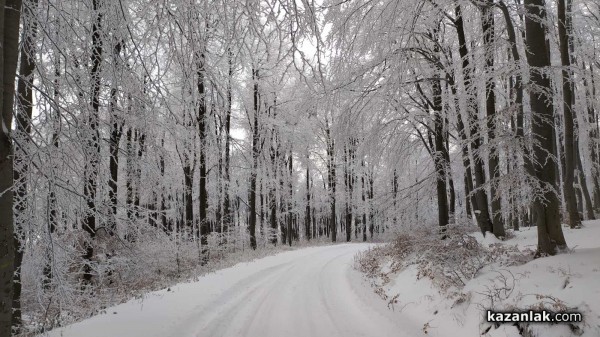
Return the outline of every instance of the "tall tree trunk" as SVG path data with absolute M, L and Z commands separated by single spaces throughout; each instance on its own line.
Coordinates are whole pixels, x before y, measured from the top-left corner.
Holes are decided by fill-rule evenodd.
M 587 107 L 588 121 L 590 126 L 588 136 L 589 136 L 590 146 L 591 178 L 593 185 L 593 190 L 592 194 L 593 198 L 593 209 L 596 214 L 600 214 L 600 154 L 598 150 L 598 146 L 600 143 L 600 134 L 598 131 L 598 124 L 597 113 L 594 107 L 593 99 L 596 97 L 595 84 L 593 77 L 594 70 L 592 65 L 590 65 L 591 80 L 589 87 L 585 76 L 583 83 L 588 92 L 586 96 L 588 97 Z M 585 64 L 583 64 L 583 68 L 586 69 Z
M 566 249 L 567 245 L 561 227 L 559 212 L 559 202 L 556 192 L 557 188 L 556 179 L 557 174 L 555 165 L 550 164 L 555 153 L 553 125 L 554 108 L 551 101 L 544 92 L 552 92 L 550 79 L 542 73 L 551 65 L 545 38 L 546 31 L 543 24 L 546 20 L 545 4 L 543 0 L 525 0 L 524 3 L 527 14 L 525 20 L 526 34 L 527 58 L 530 69 L 531 82 L 540 89 L 530 91 L 530 102 L 533 116 L 532 127 L 532 133 L 535 138 L 533 156 L 534 154 L 535 176 L 540 182 L 545 185 L 543 191 L 536 191 L 533 198 L 533 205 L 532 209 L 535 214 L 538 236 L 538 253 L 553 255 L 559 250 Z
M 493 225 L 489 214 L 487 197 L 484 186 L 485 184 L 485 173 L 480 152 L 481 140 L 482 136 L 480 132 L 477 109 L 477 102 L 475 88 L 472 79 L 472 69 L 469 59 L 469 55 L 464 28 L 464 22 L 460 5 L 455 6 L 456 20 L 455 25 L 459 42 L 459 53 L 462 60 L 462 68 L 467 99 L 468 125 L 470 133 L 471 142 L 471 148 L 473 159 L 473 170 L 475 181 L 475 185 L 471 191 L 475 195 L 476 207 L 472 204 L 476 218 L 482 233 L 493 232 Z
M 278 227 L 277 200 L 276 190 L 278 179 L 277 172 L 278 174 L 279 149 L 277 133 L 274 127 L 271 134 L 271 145 L 270 149 L 271 165 L 271 175 L 269 181 L 268 179 L 269 193 L 268 198 L 270 214 L 270 226 L 271 234 L 270 240 L 273 245 L 276 245 L 278 236 L 277 231 Z M 273 118 L 276 119 L 276 111 L 273 111 Z
M 444 162 L 446 166 L 445 169 L 447 182 L 449 201 L 449 222 L 453 222 L 456 210 L 456 197 L 454 184 L 452 175 L 452 171 L 450 163 L 450 155 L 449 132 L 446 125 L 444 128 L 444 135 L 443 144 L 444 142 L 443 154 Z M 445 124 L 449 124 L 447 118 L 444 118 Z
M 189 159 L 188 157 L 185 161 L 183 168 L 184 178 L 184 190 L 183 194 L 185 214 L 185 219 L 182 229 L 181 227 L 182 232 L 186 232 L 188 234 L 192 234 L 193 226 L 193 171 L 191 165 L 190 167 Z
M 141 211 L 140 202 L 142 166 L 142 161 L 145 150 L 145 140 L 146 134 L 138 130 L 135 130 L 135 137 L 137 149 L 134 177 L 134 201 L 135 217 L 137 220 L 140 216 L 140 209 Z
M 109 231 L 110 235 L 114 235 L 116 231 L 116 227 L 118 186 L 119 151 L 119 145 L 122 134 L 122 125 L 116 111 L 117 105 L 117 83 L 113 83 L 113 87 L 111 89 L 110 112 L 111 128 L 109 146 L 109 165 L 110 177 L 108 182 L 109 190 L 109 200 L 111 209 L 111 213 L 109 221 Z M 113 67 L 117 66 L 122 45 L 118 43 L 114 46 L 113 53 Z
M 345 170 L 344 174 L 346 189 L 345 219 L 346 239 L 347 243 L 351 241 L 352 227 L 352 207 L 353 185 L 352 159 L 353 143 L 351 138 L 348 143 L 344 156 L 345 162 Z
M 288 162 L 288 193 L 287 212 L 287 227 L 288 245 L 290 246 L 292 245 L 293 231 L 292 233 L 293 217 L 293 159 L 293 154 L 291 144 L 290 145 L 290 150 L 287 162 Z
M 568 33 L 570 21 L 568 17 L 567 8 L 565 2 L 570 0 L 558 0 L 558 29 L 560 46 L 561 62 L 563 67 L 562 72 L 563 103 L 564 125 L 564 157 L 565 163 L 564 167 L 563 186 L 564 196 L 568 214 L 568 223 L 572 229 L 582 226 L 577 209 L 577 205 L 574 186 L 574 177 L 576 162 L 574 156 L 574 126 L 575 112 L 573 109 L 575 96 L 574 96 L 570 70 L 571 62 L 571 58 L 569 50 L 570 38 Z
M 585 205 L 586 215 L 586 220 L 594 220 L 595 216 L 593 208 L 592 200 L 587 186 L 586 179 L 583 169 L 583 165 L 579 148 L 579 140 L 577 135 L 574 140 L 574 154 L 576 161 L 576 170 L 577 174 L 578 182 Z
M 199 217 L 198 221 L 200 242 L 201 246 L 201 263 L 204 264 L 208 261 L 208 251 L 207 247 L 208 243 L 209 225 L 207 214 L 208 207 L 207 184 L 207 161 L 206 154 L 208 141 L 207 140 L 206 123 L 208 119 L 205 100 L 205 56 L 203 52 L 199 52 L 196 56 L 197 66 L 197 83 L 198 105 L 198 119 L 200 151 L 199 156 L 199 211 L 198 213 Z
M 164 185 L 162 185 L 162 192 L 160 196 L 160 214 L 161 220 L 160 222 L 163 230 L 167 233 L 172 233 L 173 229 L 170 221 L 167 221 L 166 210 L 166 202 L 167 196 L 165 195 L 167 192 L 165 189 Z M 159 167 L 161 179 L 163 181 L 165 181 L 165 154 L 161 151 L 159 159 Z M 164 133 L 161 139 L 161 148 L 164 149 Z
M 134 218 L 134 197 L 135 199 L 134 190 L 134 169 L 135 171 L 134 162 L 134 156 L 135 158 L 133 138 L 134 132 L 133 127 L 128 127 L 126 134 L 126 154 L 127 158 L 126 169 L 126 198 L 127 214 L 129 222 L 133 222 Z M 186 172 L 186 164 L 183 165 L 184 175 Z
M 1 193 L 0 198 L 0 247 L 0 336 L 11 336 L 11 330 L 13 295 L 14 295 L 13 280 L 15 268 L 15 257 L 13 213 L 13 152 L 10 132 L 12 125 L 16 70 L 18 55 L 19 23 L 20 19 L 21 1 L 17 0 L 0 0 L 0 84 L 0 106 L 2 125 L 0 132 L 0 189 Z
M 331 134 L 329 123 L 326 117 L 326 130 L 327 156 L 328 180 L 328 190 L 330 202 L 330 208 L 329 227 L 331 235 L 332 242 L 336 242 L 336 234 L 337 230 L 336 219 L 336 186 L 337 182 L 336 179 L 335 156 L 334 150 L 335 144 Z
M 230 182 L 231 178 L 230 171 L 230 161 L 231 125 L 232 103 L 232 91 L 233 69 L 233 54 L 231 50 L 228 50 L 228 68 L 227 91 L 227 102 L 225 122 L 225 149 L 224 172 L 224 202 L 223 206 L 224 210 L 224 218 L 222 231 L 227 234 L 232 224 L 232 219 L 230 195 Z
M 448 165 L 446 163 L 444 153 L 445 150 L 442 109 L 443 111 L 442 101 L 441 82 L 433 80 L 432 83 L 434 123 L 434 152 L 432 152 L 434 164 L 436 171 L 436 185 L 437 195 L 438 217 L 438 224 L 440 227 L 440 232 L 443 233 L 446 231 L 446 227 L 449 223 L 449 213 L 448 198 L 446 182 L 446 169 Z M 442 234 L 442 238 L 445 238 L 445 234 Z
M 14 151 L 14 188 L 16 189 L 14 197 L 14 268 L 12 312 L 12 326 L 16 334 L 20 332 L 22 323 L 21 314 L 21 268 L 24 251 L 22 233 L 22 224 L 28 217 L 27 211 L 29 202 L 27 192 L 29 167 L 26 156 L 29 147 L 32 123 L 31 121 L 33 109 L 32 100 L 33 74 L 35 67 L 35 39 L 37 32 L 37 22 L 31 10 L 37 7 L 37 0 L 33 0 L 29 8 L 24 8 L 24 16 L 30 20 L 24 22 L 23 39 L 21 50 L 19 74 L 17 92 L 17 110 L 15 132 L 18 142 Z M 11 57 L 5 57 L 7 50 L 2 50 L 4 58 L 4 67 L 13 67 L 5 62 L 12 62 Z M 14 73 L 11 78 L 13 79 L 12 87 L 4 90 L 4 95 L 14 89 Z M 5 35 L 0 44 L 10 43 L 10 37 Z M 5 192 L 4 183 L 0 183 L 0 193 Z M 0 164 L 3 165 L 4 154 L 1 150 Z M 12 28 L 4 26 L 5 32 L 9 33 Z M 14 17 L 4 19 L 11 20 L 10 24 L 14 24 Z M 2 329 L 2 323 L 0 323 L 0 336 Z M 8 100 L 4 100 L 3 104 L 8 104 Z M 12 6 L 8 2 L 6 6 Z M 12 98 L 10 102 L 12 109 Z M 5 303 L 0 300 L 1 305 Z M 3 168 L 0 172 L 5 172 Z M 53 219 L 49 219 L 51 223 Z
M 392 226 L 396 226 L 397 224 L 397 205 L 398 185 L 398 175 L 397 170 L 395 167 L 393 171 L 392 186 L 393 207 L 393 221 Z
M 311 193 L 310 184 L 311 186 L 310 179 L 311 181 L 310 174 L 310 166 L 309 168 L 310 156 L 307 148 L 306 165 L 306 200 L 305 223 L 305 234 L 307 242 L 311 239 Z
M 368 207 L 369 213 L 369 230 L 371 241 L 373 238 L 375 223 L 374 208 L 373 204 L 374 200 L 374 175 L 372 167 L 369 171 L 369 193 L 368 191 L 369 201 Z
M 91 74 L 91 110 L 88 117 L 87 127 L 90 134 L 84 151 L 86 155 L 87 161 L 84 168 L 84 187 L 83 194 L 87 208 L 83 220 L 82 226 L 84 230 L 88 235 L 84 244 L 85 252 L 83 256 L 84 260 L 83 276 L 82 280 L 84 284 L 89 284 L 93 276 L 91 263 L 94 255 L 94 244 L 96 233 L 96 204 L 97 182 L 99 171 L 100 144 L 99 139 L 99 102 L 101 80 L 100 76 L 103 53 L 103 44 L 101 34 L 102 27 L 101 26 L 103 16 L 100 6 L 100 0 L 93 0 L 93 12 L 95 16 L 92 28 L 92 46 L 91 61 L 92 65 Z
M 255 234 L 257 217 L 256 204 L 256 186 L 259 150 L 259 89 L 258 85 L 259 77 L 259 71 L 253 68 L 252 70 L 253 90 L 253 113 L 252 146 L 252 168 L 250 178 L 249 207 L 250 207 L 249 222 L 250 244 L 252 249 L 256 249 L 256 236 Z
M 487 0 L 486 5 L 482 7 L 482 20 L 483 42 L 485 61 L 485 74 L 486 110 L 487 119 L 488 143 L 492 146 L 489 146 L 488 165 L 490 176 L 490 189 L 492 228 L 494 236 L 501 238 L 505 237 L 505 233 L 501 210 L 501 198 L 496 189 L 500 177 L 499 156 L 499 150 L 496 141 L 496 98 L 495 94 L 494 69 L 495 22 L 492 10 L 493 0 Z
M 362 236 L 363 242 L 367 242 L 367 205 L 366 200 L 367 188 L 365 184 L 365 178 L 366 172 L 365 163 L 363 159 L 361 162 L 362 173 L 361 171 L 361 183 L 362 191 L 361 189 L 362 199 L 363 208 L 362 217 Z

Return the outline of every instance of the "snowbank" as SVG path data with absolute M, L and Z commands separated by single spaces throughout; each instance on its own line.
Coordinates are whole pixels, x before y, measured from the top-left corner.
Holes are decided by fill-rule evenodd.
M 421 325 L 424 332 L 431 336 L 519 336 L 552 337 L 581 336 L 600 337 L 600 221 L 585 222 L 582 229 L 564 229 L 570 252 L 548 257 L 533 259 L 533 251 L 537 244 L 536 228 L 527 228 L 515 233 L 513 238 L 502 242 L 474 232 L 468 235 L 480 244 L 466 250 L 477 252 L 470 255 L 438 241 L 439 249 L 432 251 L 423 238 L 405 245 L 417 245 L 408 251 L 390 248 L 397 242 L 385 247 L 377 248 L 362 256 L 356 266 L 367 275 L 367 279 L 379 295 L 398 316 L 407 317 Z M 542 310 L 581 312 L 585 320 L 581 323 L 559 324 L 536 324 L 532 323 L 506 324 L 487 323 L 484 312 L 489 309 L 500 311 Z M 462 285 L 451 281 L 455 279 L 465 280 L 452 274 L 463 269 L 465 265 L 477 265 L 477 272 Z M 445 257 L 438 258 L 432 254 L 447 250 L 458 255 L 460 263 L 455 264 Z M 472 242 L 468 238 L 456 241 Z M 416 252 L 423 248 L 426 252 Z

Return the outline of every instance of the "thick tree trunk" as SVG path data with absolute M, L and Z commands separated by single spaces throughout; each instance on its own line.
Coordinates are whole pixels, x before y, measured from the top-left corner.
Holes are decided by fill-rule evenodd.
M 10 336 L 13 316 L 14 285 L 13 285 L 15 269 L 19 267 L 15 262 L 15 246 L 13 208 L 14 203 L 13 196 L 13 151 L 10 132 L 12 126 L 16 71 L 18 55 L 19 26 L 21 5 L 21 1 L 15 0 L 0 0 L 0 107 L 2 127 L 0 131 L 0 192 L 0 229 L 0 336 Z
M 14 237 L 15 257 L 14 267 L 15 271 L 13 285 L 13 316 L 12 325 L 15 332 L 19 333 L 21 325 L 21 266 L 24 253 L 22 233 L 22 223 L 27 220 L 28 198 L 27 188 L 28 184 L 27 176 L 29 169 L 26 158 L 31 134 L 33 107 L 32 103 L 33 73 L 35 69 L 35 37 L 37 33 L 37 22 L 31 9 L 37 7 L 37 0 L 33 0 L 30 6 L 23 9 L 24 16 L 30 20 L 24 23 L 23 40 L 21 48 L 19 75 L 17 87 L 17 109 L 15 135 L 19 141 L 16 145 L 14 156 L 14 182 L 15 186 L 14 223 L 15 233 Z M 49 231 L 51 232 L 56 223 L 56 217 L 51 213 L 55 210 L 50 207 Z
M 538 253 L 553 255 L 559 250 L 566 249 L 567 245 L 561 227 L 559 212 L 559 201 L 555 191 L 559 189 L 556 183 L 556 166 L 550 164 L 555 153 L 553 125 L 554 115 L 554 108 L 551 101 L 544 92 L 551 92 L 552 90 L 549 78 L 542 72 L 551 65 L 545 39 L 546 32 L 543 23 L 546 19 L 544 0 L 525 0 L 524 3 L 527 14 L 525 20 L 526 34 L 527 58 L 530 68 L 531 82 L 540 89 L 530 91 L 530 102 L 533 116 L 532 127 L 532 132 L 535 139 L 533 152 L 536 178 L 545 185 L 543 191 L 535 191 L 532 208 L 538 232 Z
M 561 62 L 563 67 L 562 72 L 563 103 L 564 125 L 564 160 L 563 187 L 565 202 L 567 207 L 568 219 L 568 223 L 572 229 L 582 226 L 577 209 L 577 205 L 574 184 L 574 178 L 576 162 L 574 156 L 574 126 L 575 112 L 573 109 L 575 97 L 573 91 L 573 87 L 571 79 L 571 70 L 569 69 L 571 65 L 569 46 L 570 38 L 567 33 L 569 22 L 567 10 L 565 3 L 566 0 L 558 0 L 558 29 L 560 46 Z

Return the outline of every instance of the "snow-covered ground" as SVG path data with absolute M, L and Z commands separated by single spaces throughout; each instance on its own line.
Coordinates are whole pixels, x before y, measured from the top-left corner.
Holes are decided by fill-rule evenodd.
M 338 336 L 342 337 L 363 336 L 367 337 L 388 336 L 423 336 L 422 326 L 394 314 L 364 282 L 361 274 L 353 268 L 355 254 L 372 246 L 368 244 L 344 244 L 335 246 L 315 247 L 282 253 L 248 263 L 244 263 L 201 277 L 196 282 L 180 284 L 171 288 L 147 294 L 142 300 L 135 300 L 107 309 L 105 313 L 66 327 L 51 331 L 47 336 L 80 337 L 191 337 L 204 336 L 208 337 L 231 336 L 279 337 Z
M 566 238 L 571 251 L 554 256 L 535 259 L 523 264 L 515 265 L 496 263 L 487 266 L 483 269 L 461 289 L 454 287 L 441 292 L 431 279 L 420 274 L 418 264 L 412 264 L 399 271 L 389 271 L 389 261 L 380 261 L 384 276 L 369 280 L 394 310 L 397 316 L 421 326 L 429 336 L 463 336 L 518 337 L 522 336 L 549 337 L 583 336 L 600 337 L 600 221 L 584 222 L 585 228 L 575 230 L 564 228 Z M 556 311 L 575 311 L 583 313 L 584 324 L 536 324 L 522 325 L 527 331 L 520 333 L 517 327 L 509 323 L 497 326 L 485 322 L 485 310 L 492 308 L 496 310 L 526 310 L 540 308 Z M 516 232 L 514 238 L 501 242 L 492 237 L 484 237 L 478 233 L 471 234 L 484 246 L 493 248 L 515 246 L 521 250 L 536 249 L 537 235 L 535 227 Z
M 441 291 L 438 283 L 423 275 L 417 264 L 410 264 L 400 270 L 390 270 L 389 261 L 379 260 L 385 279 L 368 279 L 354 268 L 357 254 L 373 248 L 374 244 L 347 244 L 303 249 L 287 252 L 245 263 L 204 276 L 193 282 L 180 284 L 108 309 L 104 313 L 75 324 L 49 332 L 44 336 L 81 337 L 182 337 L 253 336 L 257 337 L 356 336 L 438 336 L 443 337 L 466 336 L 533 336 L 537 337 L 600 336 L 600 221 L 585 222 L 585 228 L 577 230 L 564 229 L 571 251 L 551 257 L 535 259 L 523 264 L 492 263 L 480 270 L 476 276 L 459 289 L 452 286 Z M 494 326 L 484 321 L 484 310 L 523 310 L 541 307 L 557 311 L 578 311 L 584 314 L 585 323 L 572 325 L 530 324 L 523 335 L 515 326 L 509 324 Z M 536 247 L 536 228 L 518 231 L 513 238 L 503 242 L 475 233 L 471 234 L 484 246 L 499 252 L 498 247 L 515 246 L 525 252 Z

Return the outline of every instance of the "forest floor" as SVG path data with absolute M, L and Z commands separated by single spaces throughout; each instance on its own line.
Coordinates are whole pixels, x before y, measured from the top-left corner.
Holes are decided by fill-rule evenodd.
M 479 232 L 471 233 L 472 229 L 463 231 L 461 239 L 450 239 L 444 244 L 417 235 L 400 237 L 389 245 L 377 247 L 364 252 L 357 262 L 357 268 L 361 269 L 375 291 L 399 317 L 413 322 L 430 336 L 440 336 L 535 337 L 600 336 L 600 221 L 586 221 L 582 229 L 563 228 L 570 251 L 553 256 L 534 259 L 534 251 L 537 245 L 536 226 L 512 233 L 506 241 L 500 241 L 489 235 L 484 238 Z M 545 310 L 556 312 L 579 312 L 583 314 L 583 323 L 561 324 L 538 323 L 500 324 L 487 322 L 487 310 L 505 311 Z

